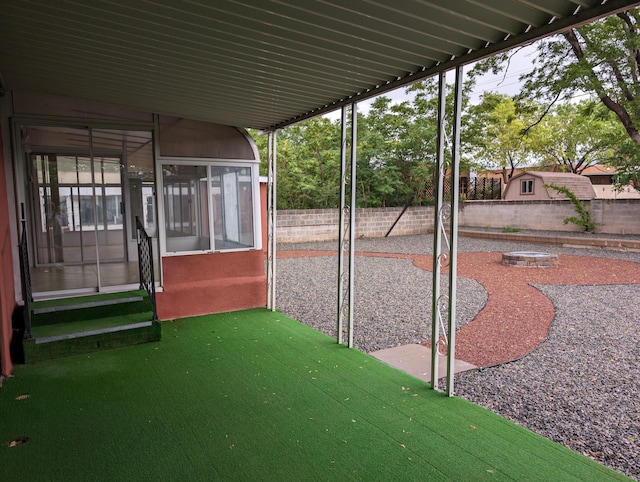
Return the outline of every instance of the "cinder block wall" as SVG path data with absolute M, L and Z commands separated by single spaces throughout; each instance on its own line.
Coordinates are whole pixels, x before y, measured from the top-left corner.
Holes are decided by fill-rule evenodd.
M 318 241 L 330 241 L 338 239 L 339 209 L 325 209 L 323 210 L 290 210 L 277 212 L 277 241 L 284 243 Z M 356 237 L 383 237 L 391 227 L 401 213 L 403 208 L 368 208 L 356 210 Z M 433 231 L 434 207 L 426 207 L 411 207 L 406 210 L 390 234 L 390 236 L 418 234 Z
M 622 234 L 640 234 L 640 200 L 636 199 L 614 200 L 608 199 L 602 200 L 592 201 L 592 207 L 591 214 L 596 223 L 596 232 Z
M 576 215 L 573 205 L 567 200 L 541 201 L 506 201 L 466 201 L 460 205 L 459 218 L 459 226 L 464 227 L 477 227 L 482 228 L 489 227 L 500 228 L 508 226 L 523 229 L 546 230 L 574 232 L 580 232 L 581 228 L 572 223 L 564 224 L 563 220 L 567 217 Z M 622 200 L 600 199 L 584 202 L 586 208 L 590 211 L 592 220 L 596 223 L 595 233 L 623 234 L 640 234 L 640 200 Z
M 576 215 L 573 205 L 568 200 L 520 201 L 467 201 L 459 205 L 459 224 L 460 228 L 513 227 L 523 229 L 545 230 L 571 232 L 580 232 L 581 228 L 572 223 L 564 224 L 563 220 L 567 217 Z M 338 239 L 339 212 L 337 208 L 324 210 L 299 210 L 277 211 L 277 241 L 284 243 L 318 241 L 332 241 Z M 595 233 L 628 234 L 640 234 L 640 200 L 607 200 L 586 201 L 585 205 L 591 213 L 592 220 L 596 223 Z M 356 237 L 383 237 L 401 213 L 403 208 L 370 208 L 356 210 Z M 409 207 L 391 232 L 390 236 L 417 234 L 432 232 L 434 224 L 434 207 Z

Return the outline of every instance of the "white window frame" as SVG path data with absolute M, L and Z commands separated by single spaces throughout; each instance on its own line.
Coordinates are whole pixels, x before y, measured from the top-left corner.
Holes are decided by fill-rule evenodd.
M 211 253 L 216 252 L 233 252 L 262 250 L 261 206 L 259 172 L 259 161 L 255 160 L 181 157 L 158 157 L 157 182 L 157 191 L 159 226 L 159 240 L 161 256 L 176 256 Z M 209 205 L 208 216 L 210 229 L 209 236 L 210 240 L 209 249 L 182 251 L 167 251 L 164 204 L 164 182 L 163 165 L 205 166 L 207 170 L 207 198 L 211 203 L 211 167 L 250 167 L 251 171 L 252 198 L 253 208 L 253 232 L 254 242 L 252 247 L 224 249 L 215 249 L 214 213 L 211 205 Z
M 533 179 L 522 179 L 520 183 L 521 189 L 520 194 L 523 195 L 534 195 L 535 183 Z M 525 183 L 530 183 L 531 189 L 530 191 L 525 190 L 524 185 L 525 187 Z

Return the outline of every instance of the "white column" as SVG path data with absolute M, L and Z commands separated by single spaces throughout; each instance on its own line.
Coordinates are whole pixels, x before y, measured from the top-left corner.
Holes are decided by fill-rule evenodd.
M 348 246 L 347 217 L 349 213 L 349 209 L 346 203 L 346 183 L 348 182 L 347 165 L 347 120 L 348 108 L 346 105 L 342 107 L 341 116 L 341 148 L 340 195 L 338 237 L 339 244 L 338 249 L 338 274 L 337 319 L 337 333 L 336 337 L 338 345 L 343 343 L 343 333 L 345 316 L 348 320 L 349 315 L 348 292 L 345 288 L 345 280 L 348 287 L 348 273 L 345 269 L 345 252 Z
M 267 252 L 267 308 L 272 311 L 276 311 L 276 211 L 276 198 L 276 171 L 277 173 L 276 164 L 276 131 L 268 133 L 268 173 L 267 196 L 267 227 L 268 231 Z
M 450 248 L 449 283 L 449 312 L 448 327 L 449 339 L 447 369 L 447 395 L 451 397 L 454 393 L 455 338 L 456 326 L 457 270 L 458 223 L 459 187 L 460 143 L 461 115 L 462 108 L 463 66 L 457 66 L 455 73 L 455 92 L 453 137 L 451 175 L 451 206 L 450 229 L 451 240 Z
M 445 146 L 445 115 L 446 93 L 446 77 L 444 73 L 440 73 L 439 80 L 439 92 L 437 126 L 437 164 L 436 168 L 437 178 L 435 187 L 436 191 L 433 240 L 432 297 L 432 329 L 431 338 L 432 342 L 431 363 L 431 380 L 432 388 L 438 390 L 439 356 L 439 339 L 441 335 L 442 313 L 441 306 L 440 282 L 441 278 L 440 268 L 448 262 L 448 255 L 441 253 L 442 237 L 446 236 L 443 219 L 447 212 L 443 202 L 444 178 L 446 174 L 446 166 L 444 154 Z M 444 325 L 442 329 L 444 333 Z
M 341 138 L 341 174 L 338 257 L 339 257 L 338 276 L 337 338 L 339 344 L 343 343 L 344 328 L 345 320 L 347 324 L 347 347 L 353 347 L 354 290 L 355 262 L 355 218 L 356 196 L 356 162 L 357 140 L 357 108 L 355 102 L 351 107 L 351 145 L 350 166 L 347 170 L 347 106 L 342 108 Z M 347 204 L 347 184 L 349 184 L 349 201 Z

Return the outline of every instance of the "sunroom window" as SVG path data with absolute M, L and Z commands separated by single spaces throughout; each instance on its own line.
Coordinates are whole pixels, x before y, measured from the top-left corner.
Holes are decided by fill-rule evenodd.
M 257 164 L 249 163 L 242 165 L 238 163 L 212 161 L 205 164 L 162 163 L 163 179 L 165 245 L 167 253 L 237 250 L 259 248 L 259 239 L 258 211 L 259 197 Z

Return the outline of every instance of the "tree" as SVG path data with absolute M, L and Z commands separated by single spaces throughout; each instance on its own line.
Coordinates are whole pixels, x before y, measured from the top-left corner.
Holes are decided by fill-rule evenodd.
M 397 204 L 397 200 L 407 195 L 407 189 L 402 177 L 402 173 L 394 161 L 394 148 L 396 141 L 389 141 L 393 131 L 399 129 L 400 120 L 393 114 L 389 112 L 391 100 L 385 97 L 379 97 L 372 104 L 370 111 L 367 116 L 359 115 L 358 124 L 357 182 L 358 189 L 357 198 L 358 205 L 362 207 L 378 207 L 393 206 Z
M 422 114 L 416 101 L 405 101 L 394 105 L 388 97 L 378 97 L 372 104 L 368 115 L 359 126 L 359 156 L 374 173 L 390 177 L 389 182 L 383 183 L 381 187 L 385 194 L 386 204 L 394 206 L 410 204 L 421 204 L 424 200 L 424 188 L 433 171 L 433 156 L 435 141 L 435 120 Z
M 340 144 L 339 129 L 337 125 L 327 118 L 317 117 L 293 125 L 279 131 L 277 135 L 277 166 L 278 188 L 277 209 L 303 209 L 337 207 L 339 194 L 339 167 L 340 157 L 339 152 Z M 261 172 L 266 174 L 266 166 L 268 159 L 266 136 L 257 136 L 255 132 L 251 132 L 259 148 L 261 159 Z
M 434 176 L 436 164 L 437 108 L 438 99 L 436 82 L 432 79 L 414 84 L 407 89 L 411 99 L 397 104 L 385 96 L 374 99 L 367 115 L 358 114 L 357 185 L 357 207 L 420 205 L 432 201 L 426 194 L 426 188 Z M 313 118 L 285 128 L 278 132 L 278 195 L 277 204 L 279 209 L 336 208 L 339 203 L 340 121 L 333 122 L 326 118 Z M 257 132 L 252 132 L 258 146 L 262 160 L 261 173 L 266 174 L 267 154 L 266 136 L 257 136 Z M 448 137 L 451 140 L 453 89 L 449 87 L 447 99 Z M 475 69 L 468 74 L 463 91 L 467 93 L 475 81 Z M 463 102 L 467 102 L 469 97 L 463 93 Z M 446 151 L 447 160 L 451 158 L 451 151 Z M 464 159 L 461 168 L 465 168 Z
M 507 182 L 513 175 L 516 167 L 532 162 L 534 146 L 539 143 L 538 130 L 534 128 L 526 131 L 526 127 L 534 121 L 536 110 L 536 106 L 530 102 L 518 101 L 512 97 L 492 92 L 485 92 L 482 96 L 479 104 L 470 107 L 467 115 L 465 139 L 465 143 L 475 159 L 476 165 L 485 169 L 503 168 L 503 182 Z
M 537 43 L 538 55 L 534 61 L 534 70 L 520 78 L 525 81 L 521 96 L 547 104 L 544 114 L 548 113 L 558 101 L 567 101 L 577 94 L 590 93 L 615 115 L 626 133 L 627 141 L 621 141 L 618 146 L 622 164 L 633 169 L 640 164 L 640 37 L 638 30 L 640 19 L 640 9 L 635 8 L 543 40 Z
M 537 141 L 532 147 L 532 151 L 539 160 L 539 165 L 544 168 L 559 168 L 564 172 L 580 174 L 588 167 L 597 164 L 607 164 L 615 162 L 618 156 L 616 147 L 620 142 L 624 142 L 624 134 L 620 125 L 601 104 L 590 101 L 585 101 L 578 104 L 569 102 L 556 105 L 542 120 L 536 127 L 537 135 Z

